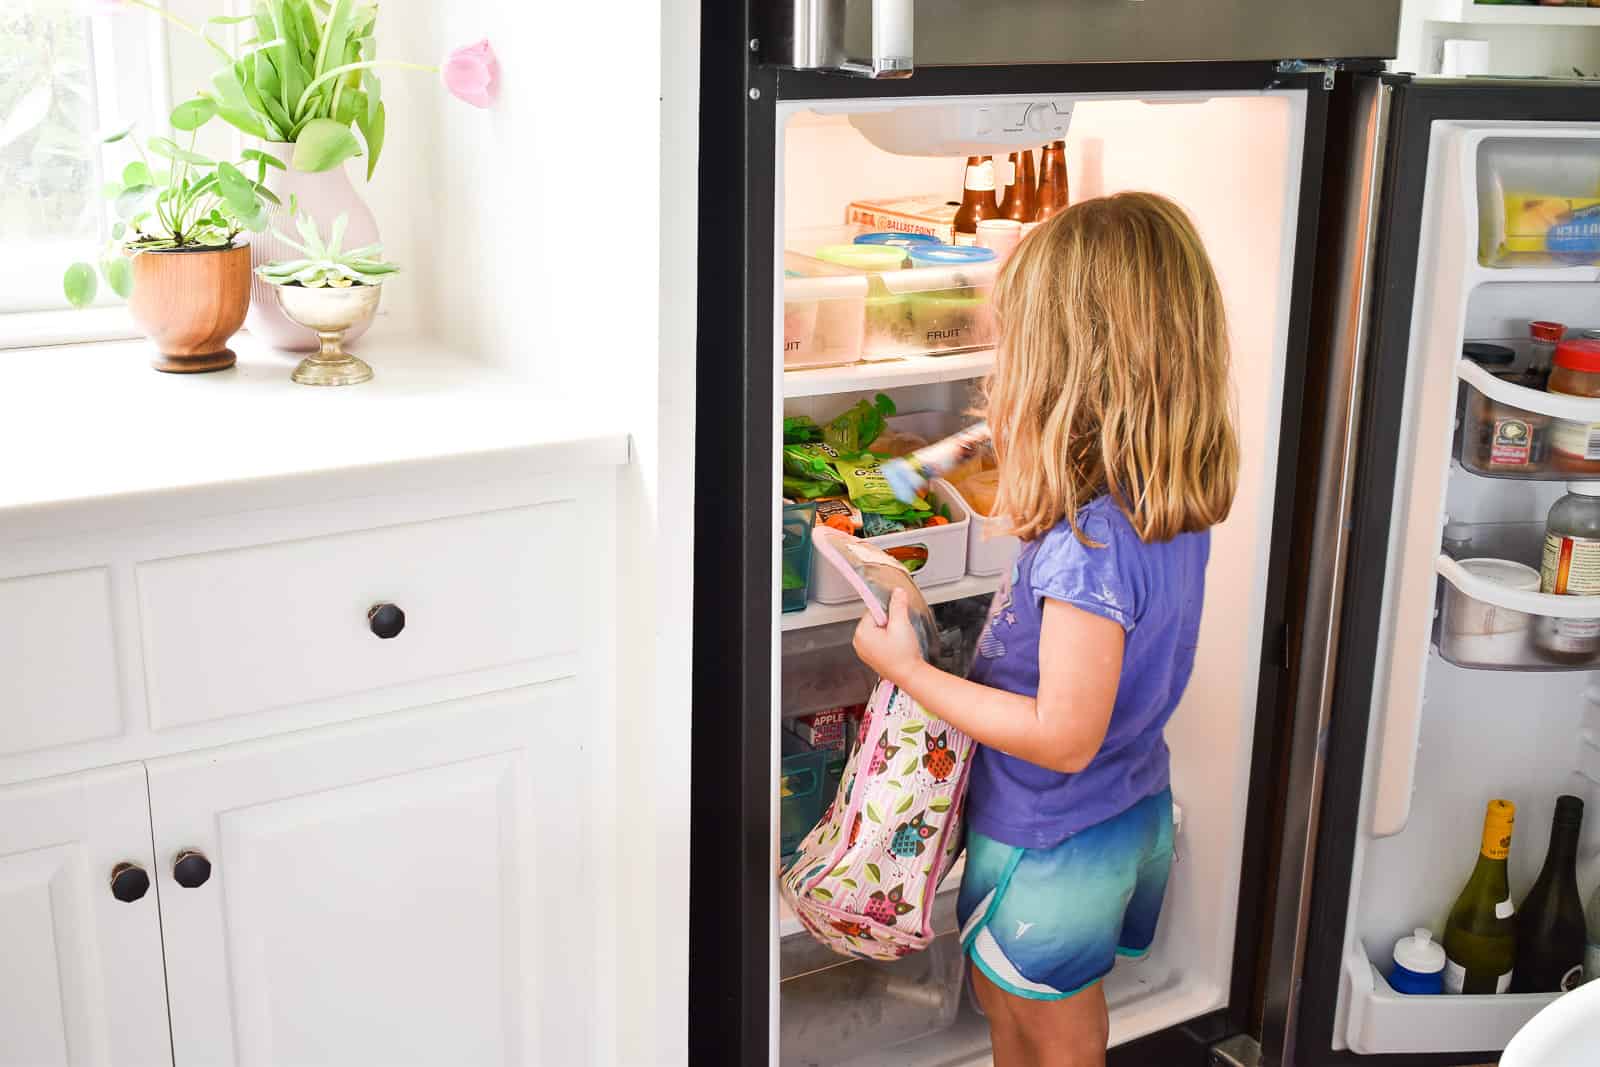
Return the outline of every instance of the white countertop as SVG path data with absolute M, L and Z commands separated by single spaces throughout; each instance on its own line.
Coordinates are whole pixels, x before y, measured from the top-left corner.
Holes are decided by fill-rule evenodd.
M 120 506 L 123 521 L 161 517 L 192 490 L 206 488 L 230 506 L 269 506 L 288 478 L 303 487 L 308 479 L 334 493 L 354 482 L 406 488 L 407 479 L 428 466 L 522 475 L 625 464 L 630 454 L 627 433 L 619 426 L 596 426 L 604 409 L 560 402 L 546 391 L 455 354 L 430 339 L 368 336 L 358 348 L 376 371 L 373 381 L 353 387 L 320 388 L 297 385 L 288 377 L 299 356 L 272 350 L 241 334 L 231 342 L 239 363 L 227 371 L 193 375 L 168 375 L 151 369 L 148 341 L 122 341 L 0 351 L 0 534 L 28 537 L 84 516 L 86 508 Z

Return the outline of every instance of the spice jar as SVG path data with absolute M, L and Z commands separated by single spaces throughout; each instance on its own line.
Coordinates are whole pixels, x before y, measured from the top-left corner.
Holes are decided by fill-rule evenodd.
M 1548 515 L 1541 569 L 1540 591 L 1549 594 L 1600 597 L 1600 482 L 1569 483 L 1566 495 L 1556 502 Z M 1561 618 L 1538 616 L 1533 645 L 1546 657 L 1565 663 L 1583 663 L 1600 654 L 1600 618 Z
M 1556 348 L 1548 388 L 1549 393 L 1588 398 L 1600 398 L 1600 340 L 1575 339 L 1561 342 Z M 1549 429 L 1551 466 L 1562 471 L 1600 474 L 1600 421 L 1555 419 Z
M 1530 342 L 1530 354 L 1528 362 L 1528 370 L 1543 377 L 1548 375 L 1551 371 L 1554 352 L 1565 335 L 1565 325 L 1551 321 L 1537 320 L 1529 322 Z
M 1470 390 L 1463 458 L 1469 467 L 1489 475 L 1524 473 L 1543 470 L 1545 466 L 1549 418 L 1544 415 L 1497 402 L 1477 390 Z M 1508 369 L 1514 358 L 1512 350 L 1499 345 L 1471 342 L 1463 346 L 1463 356 L 1497 376 L 1523 386 L 1522 374 L 1512 374 Z

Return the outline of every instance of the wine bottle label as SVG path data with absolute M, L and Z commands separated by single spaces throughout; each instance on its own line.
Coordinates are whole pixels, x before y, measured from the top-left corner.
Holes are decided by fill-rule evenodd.
M 1600 595 L 1600 540 L 1563 536 L 1552 532 L 1546 534 L 1541 567 L 1541 591 L 1545 593 L 1585 596 Z
M 1509 898 L 1496 903 L 1495 908 L 1495 915 L 1497 919 L 1504 919 L 1512 917 L 1516 911 L 1513 903 Z
M 1512 802 L 1501 799 L 1489 801 L 1486 810 L 1480 854 L 1491 860 L 1503 860 L 1507 858 L 1514 825 L 1515 806 Z M 1510 901 L 1505 901 L 1503 906 L 1510 908 Z
M 1454 961 L 1447 958 L 1442 977 L 1442 985 L 1445 993 L 1458 995 L 1464 993 L 1467 983 L 1467 973 L 1464 967 Z M 1509 989 L 1513 973 L 1509 971 L 1495 979 L 1495 993 L 1504 993 Z
M 1574 965 L 1561 978 L 1558 986 L 1559 992 L 1570 992 L 1584 983 L 1584 967 L 1580 965 Z
M 1509 971 L 1497 978 L 1495 993 L 1500 994 L 1506 993 L 1509 989 L 1512 981 L 1514 972 Z

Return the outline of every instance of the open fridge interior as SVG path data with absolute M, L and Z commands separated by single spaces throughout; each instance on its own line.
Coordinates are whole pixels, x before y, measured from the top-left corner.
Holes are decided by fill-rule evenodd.
M 1593 688 L 1600 655 L 1551 652 L 1550 626 L 1600 617 L 1594 600 L 1541 593 L 1480 580 L 1462 560 L 1506 560 L 1520 576 L 1540 570 L 1547 513 L 1570 481 L 1600 476 L 1600 462 L 1565 457 L 1552 447 L 1554 426 L 1600 423 L 1600 400 L 1554 395 L 1517 377 L 1540 360 L 1529 323 L 1560 322 L 1568 339 L 1600 326 L 1595 250 L 1570 256 L 1526 252 L 1518 212 L 1536 199 L 1600 198 L 1600 127 L 1551 124 L 1439 123 L 1433 129 L 1397 470 L 1376 679 L 1334 1034 L 1336 1045 L 1362 1053 L 1495 1052 L 1557 993 L 1403 997 L 1388 984 L 1395 941 L 1420 926 L 1439 934 L 1475 858 L 1486 802 L 1500 796 L 1518 806 L 1509 862 L 1511 898 L 1519 906 L 1543 863 L 1557 794 L 1575 794 L 1589 807 L 1578 856 L 1579 889 L 1586 900 L 1600 874 L 1600 691 Z
M 805 414 L 820 424 L 880 392 L 893 400 L 896 428 L 934 439 L 977 417 L 983 378 L 993 366 L 993 324 L 977 318 L 955 323 L 938 315 L 984 313 L 993 277 L 815 264 L 818 246 L 853 240 L 847 214 L 853 201 L 916 198 L 959 202 L 974 132 L 1039 107 L 1063 123 L 1071 201 L 1133 189 L 1165 193 L 1189 211 L 1214 262 L 1228 313 L 1242 470 L 1232 512 L 1214 532 L 1195 675 L 1167 730 L 1180 825 L 1173 871 L 1154 947 L 1142 960 L 1121 959 L 1106 980 L 1113 1045 L 1138 1038 L 1226 1006 L 1231 975 L 1277 482 L 1305 117 L 1303 90 L 1215 95 L 819 101 L 778 106 L 773 346 L 776 420 Z M 931 950 L 891 963 L 846 959 L 814 942 L 772 889 L 772 1059 L 781 1064 L 928 1065 L 987 1061 L 988 1030 L 967 993 L 953 912 L 959 868 L 946 877 L 934 910 L 939 937 Z M 845 753 L 816 754 L 797 744 L 797 729 L 814 741 L 831 736 L 803 716 L 865 701 L 874 679 L 853 656 L 849 639 L 862 605 L 828 587 L 795 524 L 774 507 L 775 541 L 786 545 L 771 578 L 795 608 L 773 619 L 773 866 L 827 805 Z M 987 522 L 956 491 L 948 526 L 888 536 L 927 550 L 916 579 L 966 660 L 1017 545 L 982 533 Z M 916 343 L 881 345 L 886 307 Z M 988 149 L 996 156 L 1040 144 L 1008 133 Z M 783 497 L 781 440 L 773 441 L 774 502 Z

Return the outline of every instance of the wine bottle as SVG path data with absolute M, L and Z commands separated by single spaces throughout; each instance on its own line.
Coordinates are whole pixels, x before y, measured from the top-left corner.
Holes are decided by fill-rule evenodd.
M 1511 983 L 1516 951 L 1516 927 L 1507 874 L 1507 860 L 1514 825 L 1515 805 L 1506 799 L 1494 799 L 1487 804 L 1479 857 L 1471 874 L 1450 911 L 1442 941 L 1447 957 L 1443 983 L 1446 993 L 1487 994 L 1506 992 Z
M 1516 919 L 1516 957 L 1512 993 L 1567 992 L 1582 983 L 1586 933 L 1585 920 L 1576 877 L 1576 855 L 1583 814 L 1583 801 L 1576 796 L 1564 795 L 1557 798 L 1548 851 L 1541 871 L 1522 904 Z
M 1600 886 L 1597 886 L 1589 901 L 1586 914 L 1587 945 L 1585 955 L 1585 982 L 1600 979 Z

